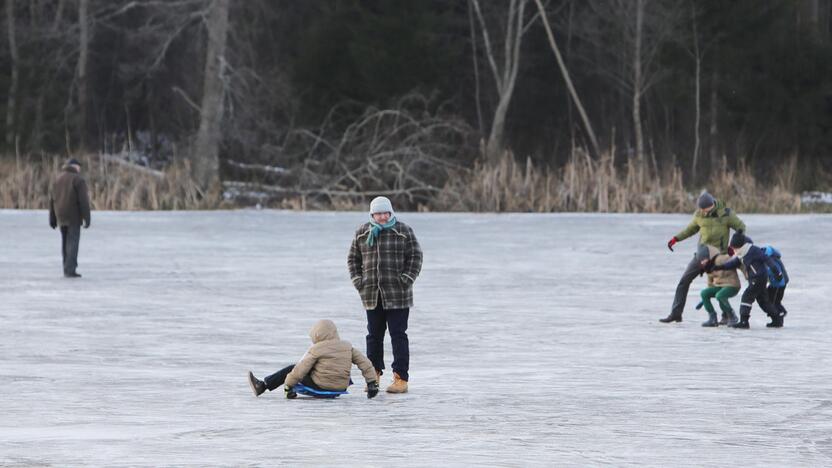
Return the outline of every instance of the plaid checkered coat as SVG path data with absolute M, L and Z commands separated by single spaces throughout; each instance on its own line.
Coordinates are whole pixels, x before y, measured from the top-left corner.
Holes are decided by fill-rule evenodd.
M 358 291 L 365 309 L 370 310 L 375 309 L 380 290 L 383 309 L 397 309 L 413 307 L 413 298 L 412 287 L 421 270 L 423 255 L 412 228 L 399 220 L 393 228 L 381 231 L 373 246 L 367 245 L 367 239 L 370 234 L 371 225 L 368 221 L 357 229 L 351 245 L 347 261 L 351 280 Z

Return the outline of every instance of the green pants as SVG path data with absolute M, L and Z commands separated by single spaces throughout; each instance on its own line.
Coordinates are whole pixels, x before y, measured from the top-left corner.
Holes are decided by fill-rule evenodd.
M 732 311 L 732 309 L 728 299 L 738 294 L 740 288 L 730 287 L 709 287 L 701 290 L 701 297 L 705 308 L 709 314 L 715 313 L 715 310 L 710 300 L 714 296 L 717 300 L 723 313 L 728 313 Z

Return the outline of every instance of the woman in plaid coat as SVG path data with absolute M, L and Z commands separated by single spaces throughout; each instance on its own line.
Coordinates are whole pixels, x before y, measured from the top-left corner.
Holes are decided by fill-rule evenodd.
M 412 287 L 422 268 L 422 252 L 412 228 L 396 219 L 391 202 L 385 197 L 377 197 L 370 204 L 370 221 L 358 227 L 352 242 L 347 262 L 351 279 L 360 296 L 367 313 L 367 355 L 380 377 L 384 368 L 383 344 L 386 328 L 390 330 L 394 359 L 392 365 L 394 381 L 386 390 L 391 393 L 405 393 L 408 387 L 409 353 L 409 341 L 406 333 L 409 311 L 413 304 Z

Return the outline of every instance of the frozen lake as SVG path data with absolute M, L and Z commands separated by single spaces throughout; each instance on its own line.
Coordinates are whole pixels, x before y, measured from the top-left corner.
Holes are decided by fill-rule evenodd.
M 831 216 L 743 216 L 755 241 L 779 247 L 792 280 L 783 302 L 789 311 L 783 330 L 765 329 L 766 316 L 755 306 L 749 331 L 700 328 L 706 314 L 693 308 L 705 279 L 694 281 L 682 324 L 658 324 L 669 311 L 678 278 L 696 247 L 692 238 L 669 253 L 664 243 L 687 223 L 689 215 L 511 215 L 399 214 L 418 235 L 426 257 L 410 315 L 411 381 L 408 395 L 381 394 L 368 402 L 357 368 L 351 393 L 335 401 L 285 400 L 281 390 L 254 399 L 244 377 L 249 368 L 260 377 L 299 359 L 309 345 L 307 331 L 320 317 L 334 319 L 342 336 L 364 351 L 365 316 L 346 269 L 346 255 L 354 228 L 366 219 L 364 213 L 301 213 L 245 210 L 229 212 L 93 213 L 93 226 L 82 232 L 78 281 L 61 278 L 59 233 L 48 228 L 46 212 L 0 211 L 0 466 L 184 466 L 386 466 L 631 466 L 832 466 L 832 285 Z M 385 387 L 389 382 L 390 346 L 387 338 Z

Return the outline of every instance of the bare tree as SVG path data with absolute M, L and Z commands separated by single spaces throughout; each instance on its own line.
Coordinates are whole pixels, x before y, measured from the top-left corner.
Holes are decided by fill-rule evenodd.
M 633 120 L 636 143 L 636 154 L 638 159 L 643 162 L 644 158 L 644 142 L 640 109 L 642 92 L 645 90 L 643 72 L 642 50 L 644 15 L 645 0 L 636 0 L 636 5 L 635 20 L 636 24 L 634 33 L 633 42 L 634 51 L 632 63 L 633 77 L 632 85 L 633 115 Z
M 701 106 L 701 70 L 702 56 L 699 45 L 699 37 L 697 25 L 697 15 L 695 3 L 692 6 L 692 22 L 693 42 L 695 66 L 695 112 L 694 135 L 694 146 L 691 173 L 695 179 L 697 172 L 697 165 L 699 157 L 701 139 L 700 138 Z
M 225 53 L 229 19 L 229 8 L 230 0 L 213 0 L 207 20 L 207 33 L 208 41 L 205 64 L 203 94 L 200 115 L 200 123 L 193 149 L 192 158 L 194 174 L 196 179 L 204 193 L 219 186 L 219 145 L 221 140 L 220 127 L 223 114 L 225 58 Z
M 40 57 L 48 61 L 49 71 L 38 75 L 40 83 L 37 89 L 37 95 L 34 108 L 34 123 L 30 140 L 30 148 L 42 149 L 43 131 L 45 120 L 44 114 L 45 112 L 46 96 L 49 91 L 50 87 L 54 84 L 57 66 L 54 59 L 56 55 L 61 54 L 61 48 L 44 46 L 45 53 Z M 64 12 L 65 0 L 58 0 L 53 19 L 50 25 L 38 36 L 44 36 L 37 39 L 52 39 L 68 33 L 60 31 Z M 36 2 L 32 2 L 32 9 Z M 32 15 L 33 19 L 37 15 Z
M 556 58 L 558 65 L 573 101 L 578 110 L 596 156 L 600 156 L 600 148 L 595 133 L 580 99 L 570 77 L 568 70 L 558 47 L 541 0 L 535 0 L 548 37 L 550 46 Z
M 78 95 L 78 106 L 79 114 L 78 116 L 80 145 L 82 149 L 88 149 L 88 129 L 87 125 L 89 116 L 89 93 L 87 78 L 87 72 L 90 43 L 90 31 L 89 0 L 79 0 L 78 9 L 79 37 L 79 55 L 76 74 Z
M 6 9 L 8 36 L 11 65 L 11 77 L 8 94 L 7 102 L 5 142 L 7 149 L 12 150 L 16 136 L 16 129 L 17 99 L 19 75 L 19 58 L 15 30 L 15 4 L 14 0 L 6 0 Z
M 576 33 L 596 46 L 598 71 L 610 79 L 615 86 L 630 100 L 635 154 L 640 163 L 645 163 L 645 140 L 643 128 L 642 102 L 646 93 L 663 77 L 663 70 L 657 66 L 658 53 L 677 29 L 681 16 L 680 0 L 590 0 L 590 8 L 582 26 Z
M 504 141 L 505 120 L 512 97 L 519 67 L 522 38 L 525 32 L 524 21 L 524 15 L 526 0 L 509 0 L 508 9 L 505 22 L 505 33 L 503 41 L 503 49 L 502 64 L 499 65 L 491 39 L 488 27 L 478 0 L 471 0 L 475 12 L 479 22 L 487 59 L 494 77 L 498 98 L 486 147 L 486 156 L 489 161 L 494 162 L 499 158 L 503 149 Z

